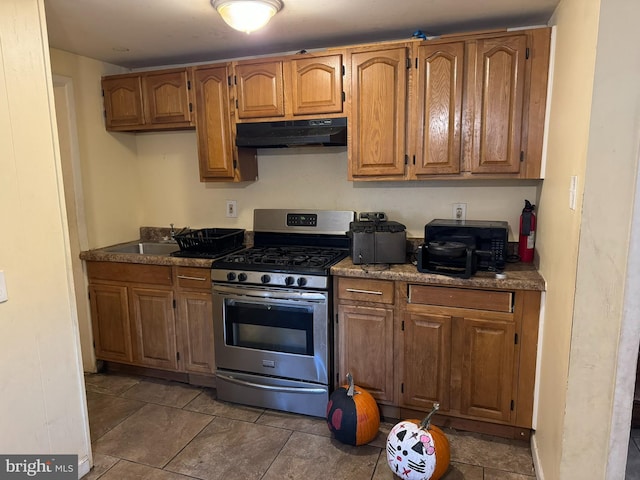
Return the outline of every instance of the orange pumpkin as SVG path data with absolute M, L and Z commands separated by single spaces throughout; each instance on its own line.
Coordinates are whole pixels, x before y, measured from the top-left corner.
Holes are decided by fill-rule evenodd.
M 450 462 L 450 448 L 448 440 L 441 429 L 430 424 L 432 415 L 439 409 L 439 404 L 435 403 L 430 413 L 422 421 L 415 419 L 404 420 L 395 425 L 387 436 L 387 462 L 393 473 L 402 479 L 411 480 L 438 480 L 446 473 Z
M 380 422 L 380 413 L 375 399 L 365 390 L 355 385 L 352 376 L 349 372 L 347 378 L 348 384 L 336 389 L 331 395 L 327 408 L 327 423 L 330 430 L 340 442 L 352 445 L 361 445 L 372 441 L 378 433 Z

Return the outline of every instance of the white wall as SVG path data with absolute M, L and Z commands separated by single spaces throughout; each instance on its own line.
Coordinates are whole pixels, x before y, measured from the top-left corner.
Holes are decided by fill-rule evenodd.
M 548 284 L 542 356 L 538 425 L 534 440 L 539 477 L 547 479 L 584 478 L 624 478 L 624 454 L 630 426 L 615 420 L 623 417 L 613 409 L 623 410 L 629 419 L 631 396 L 627 395 L 626 405 L 613 403 L 616 382 L 626 385 L 625 391 L 630 392 L 634 377 L 637 351 L 620 352 L 624 296 L 637 294 L 626 289 L 631 220 L 636 188 L 640 139 L 640 57 L 636 54 L 624 55 L 624 48 L 636 44 L 636 21 L 640 14 L 640 3 L 633 0 L 561 0 L 553 20 L 558 32 L 556 67 L 551 114 L 547 176 L 542 187 L 538 245 L 541 261 L 540 269 Z M 579 200 L 576 212 L 568 210 L 568 188 L 570 175 L 579 175 Z M 639 321 L 637 313 L 626 322 Z M 638 328 L 626 330 L 638 336 Z M 609 458 L 616 462 L 607 466 Z
M 72 78 L 74 88 L 81 174 L 83 186 L 85 218 L 89 247 L 102 246 L 137 237 L 142 215 L 139 193 L 136 142 L 136 135 L 127 133 L 110 133 L 105 130 L 103 111 L 103 100 L 101 86 L 101 76 L 126 72 L 124 68 L 51 48 L 50 54 L 53 73 Z
M 69 266 L 69 247 L 61 186 L 61 174 L 53 109 L 53 98 L 43 0 L 3 0 L 0 4 L 0 173 L 0 226 L 0 269 L 5 272 L 9 301 L 0 304 L 0 391 L 0 453 L 78 454 L 82 469 L 88 471 L 91 453 L 79 349 L 78 332 Z
M 141 201 L 143 205 L 143 221 L 145 225 L 160 226 L 172 223 L 182 226 L 201 227 L 235 227 L 251 229 L 253 208 L 283 208 L 288 207 L 366 211 L 385 211 L 391 220 L 399 221 L 407 226 L 409 237 L 423 237 L 424 225 L 433 218 L 451 218 L 453 203 L 467 203 L 467 219 L 507 220 L 517 236 L 518 221 L 525 199 L 536 202 L 539 181 L 480 181 L 380 182 L 348 182 L 346 147 L 303 147 L 284 149 L 258 149 L 259 181 L 237 185 L 222 183 L 199 183 L 195 132 L 189 131 L 144 134 L 137 135 L 137 146 Z M 231 219 L 225 217 L 225 199 L 237 199 L 239 218 Z
M 638 295 L 632 291 L 625 292 L 627 261 L 631 239 L 630 232 L 638 165 L 638 148 L 640 144 L 640 57 L 636 48 L 633 54 L 622 55 L 623 45 L 637 45 L 637 20 L 640 16 L 640 2 L 633 0 L 601 0 L 592 104 L 589 132 L 577 276 L 567 391 L 567 412 L 564 424 L 564 450 L 560 473 L 562 478 L 605 478 L 610 444 L 594 449 L 591 440 L 597 436 L 627 439 L 630 431 L 611 431 L 611 426 L 618 348 L 623 316 L 624 295 Z M 627 366 L 627 383 L 632 384 L 635 378 L 636 355 L 632 355 Z M 628 411 L 633 399 L 629 398 Z M 612 479 L 622 477 L 613 474 Z
M 556 26 L 556 40 L 552 94 L 547 143 L 548 152 L 545 181 L 542 186 L 536 247 L 540 258 L 540 270 L 547 283 L 544 329 L 541 333 L 541 361 L 537 371 L 541 379 L 538 399 L 537 430 L 534 437 L 534 453 L 547 480 L 559 478 L 559 470 L 563 452 L 563 427 L 567 391 L 566 387 L 571 343 L 572 322 L 582 204 L 582 195 L 587 158 L 587 150 L 598 24 L 599 0 L 562 0 L 555 13 L 551 23 Z M 569 208 L 569 187 L 572 174 L 578 176 L 578 190 L 576 211 Z

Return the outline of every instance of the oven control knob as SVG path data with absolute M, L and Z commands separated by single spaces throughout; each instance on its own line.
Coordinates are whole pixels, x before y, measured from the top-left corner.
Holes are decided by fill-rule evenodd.
M 247 276 L 246 273 L 240 273 L 238 276 L 238 281 L 243 282 L 247 280 Z
M 271 277 L 269 275 L 265 274 L 261 276 L 261 282 L 265 284 L 269 283 L 271 281 Z
M 293 285 L 295 281 L 294 277 L 290 276 L 287 276 L 285 279 L 285 285 L 289 286 Z
M 306 285 L 307 283 L 307 282 L 306 278 L 302 277 L 299 277 L 297 280 L 297 282 L 298 286 L 302 287 Z
M 236 274 L 233 272 L 228 272 L 226 277 L 228 281 L 234 281 L 236 278 Z

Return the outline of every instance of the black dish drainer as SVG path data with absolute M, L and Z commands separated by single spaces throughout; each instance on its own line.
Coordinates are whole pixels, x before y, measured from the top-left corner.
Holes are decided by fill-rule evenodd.
M 189 230 L 183 233 L 176 234 L 174 238 L 182 251 L 223 254 L 223 253 L 237 250 L 243 246 L 245 229 L 204 228 L 206 229 Z

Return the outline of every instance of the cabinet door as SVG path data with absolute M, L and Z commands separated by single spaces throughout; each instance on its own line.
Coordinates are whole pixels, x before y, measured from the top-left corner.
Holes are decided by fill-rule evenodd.
M 123 286 L 101 285 L 90 285 L 89 290 L 92 324 L 96 356 L 100 360 L 109 360 L 128 363 L 132 361 L 131 329 L 127 296 L 127 288 Z
M 233 135 L 231 123 L 229 99 L 229 72 L 226 65 L 194 69 L 193 76 L 197 107 L 196 125 L 200 174 L 201 181 L 224 179 L 233 180 L 236 173 L 234 166 L 234 154 Z
M 337 113 L 342 112 L 343 108 L 342 99 L 342 54 L 328 56 L 294 59 L 290 61 L 291 75 L 291 84 L 290 89 L 292 110 L 294 115 Z
M 131 315 L 134 327 L 134 362 L 140 365 L 173 370 L 178 370 L 177 357 L 175 324 L 173 304 L 173 292 L 169 290 L 161 290 L 130 287 Z
M 107 130 L 125 130 L 129 127 L 142 126 L 145 122 L 143 110 L 141 81 L 139 76 L 128 76 L 126 77 L 102 78 L 102 84 Z
M 415 136 L 412 142 L 415 146 L 415 161 L 411 167 L 415 175 L 432 174 L 455 174 L 460 172 L 461 144 L 461 125 L 464 45 L 463 41 L 456 43 L 420 46 L 417 50 L 418 65 L 416 86 L 417 90 L 413 116 L 414 122 L 409 132 Z
M 376 400 L 389 403 L 393 402 L 393 310 L 388 308 L 347 305 L 338 305 L 338 328 L 339 348 L 338 383 L 343 384 L 347 372 L 351 373 L 356 384 L 367 390 Z
M 466 415 L 504 421 L 511 421 L 511 411 L 515 341 L 515 327 L 513 322 L 506 322 L 465 318 L 462 321 L 463 340 L 462 344 L 461 401 L 461 413 Z
M 280 60 L 275 62 L 247 63 L 240 64 L 235 67 L 235 80 L 237 87 L 237 114 L 240 119 L 284 116 L 284 101 L 283 64 Z
M 475 90 L 469 93 L 474 96 L 473 146 L 470 165 L 472 173 L 518 173 L 520 168 L 520 155 L 522 148 L 521 136 L 523 112 L 523 96 L 525 81 L 525 66 L 527 43 L 527 38 L 525 34 L 478 40 L 475 44 L 476 51 L 475 60 Z
M 215 364 L 211 292 L 181 292 L 178 297 L 178 311 L 181 349 L 183 368 L 188 372 L 207 374 L 215 374 Z
M 358 52 L 351 55 L 351 103 L 349 153 L 349 177 L 379 177 L 390 176 L 403 177 L 404 171 L 406 144 L 407 60 L 407 49 L 402 47 L 383 50 Z
M 186 126 L 190 126 L 191 118 L 187 74 L 186 69 L 181 71 L 150 73 L 145 74 L 142 79 L 147 122 L 153 124 L 182 124 Z
M 401 405 L 411 407 L 417 407 L 421 409 L 430 409 L 434 403 L 440 403 L 441 410 L 445 411 L 449 409 L 451 337 L 451 316 L 406 312 L 404 317 L 403 346 L 401 353 L 403 378 Z

